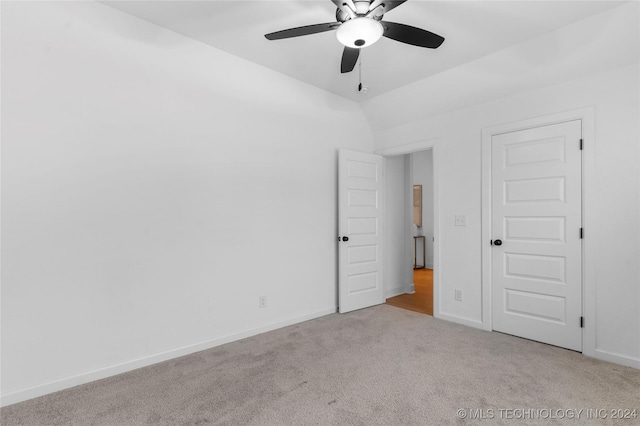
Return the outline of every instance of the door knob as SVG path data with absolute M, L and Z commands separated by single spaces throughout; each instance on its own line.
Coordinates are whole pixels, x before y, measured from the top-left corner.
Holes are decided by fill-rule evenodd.
M 349 237 L 345 236 L 343 236 L 342 239 L 342 241 L 346 242 L 349 241 Z
M 502 241 L 499 239 L 496 240 L 492 243 L 497 246 L 501 246 L 502 245 Z

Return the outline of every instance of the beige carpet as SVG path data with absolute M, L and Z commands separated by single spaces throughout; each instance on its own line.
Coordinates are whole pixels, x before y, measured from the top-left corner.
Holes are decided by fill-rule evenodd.
M 3 408 L 0 413 L 1 425 L 340 425 L 571 424 L 610 424 L 625 425 L 640 424 L 640 420 L 588 419 L 585 411 L 580 418 L 550 419 L 570 412 L 544 410 L 601 409 L 640 409 L 640 371 L 588 358 L 578 353 L 497 333 L 488 333 L 386 305 L 382 305 L 344 315 L 335 314 L 64 391 Z M 486 419 L 459 419 L 458 412 L 463 407 L 466 417 L 473 408 L 472 415 Z

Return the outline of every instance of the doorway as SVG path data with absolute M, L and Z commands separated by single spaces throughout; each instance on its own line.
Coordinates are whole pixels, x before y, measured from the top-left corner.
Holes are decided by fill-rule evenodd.
M 386 304 L 397 307 L 428 315 L 433 316 L 433 269 L 424 269 L 414 270 L 413 275 L 413 280 L 414 292 L 399 295 L 386 300 Z
M 387 222 L 393 227 L 395 221 L 396 228 L 389 236 L 393 252 L 397 258 L 401 252 L 401 270 L 399 276 L 404 277 L 407 284 L 398 286 L 395 295 L 387 294 L 386 304 L 429 315 L 434 315 L 434 232 L 435 228 L 434 175 L 433 149 L 426 149 L 387 159 L 387 178 L 386 182 L 390 196 L 387 202 L 388 206 Z M 394 192 L 403 196 L 390 197 Z

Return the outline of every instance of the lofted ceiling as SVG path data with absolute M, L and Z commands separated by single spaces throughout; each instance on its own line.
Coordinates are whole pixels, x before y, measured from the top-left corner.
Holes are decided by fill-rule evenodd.
M 362 51 L 361 60 L 362 84 L 368 88 L 368 92 L 358 92 L 359 66 L 351 73 L 340 74 L 342 46 L 337 40 L 334 31 L 277 41 L 266 41 L 264 34 L 293 27 L 335 21 L 335 6 L 330 0 L 260 1 L 146 1 L 103 1 L 102 3 L 232 54 L 346 98 L 359 102 L 441 73 L 474 60 L 568 25 L 624 3 L 616 1 L 450 1 L 430 1 L 410 0 L 385 15 L 384 20 L 402 23 L 426 29 L 443 36 L 446 40 L 440 48 L 433 50 L 407 45 L 385 38 Z

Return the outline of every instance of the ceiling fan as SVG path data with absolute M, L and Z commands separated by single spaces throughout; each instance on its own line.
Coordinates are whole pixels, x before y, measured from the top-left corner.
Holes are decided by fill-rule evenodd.
M 357 0 L 330 0 L 337 6 L 336 15 L 336 22 L 317 24 L 297 27 L 266 34 L 265 37 L 270 40 L 276 40 L 314 34 L 333 30 L 337 30 L 337 39 L 345 46 L 342 57 L 341 66 L 341 73 L 351 72 L 354 68 L 360 53 L 360 49 L 372 45 L 383 36 L 401 42 L 416 46 L 435 49 L 444 42 L 444 38 L 431 32 L 411 26 L 382 20 L 384 14 L 406 2 L 407 0 L 398 1 L 376 0 L 361 1 Z

